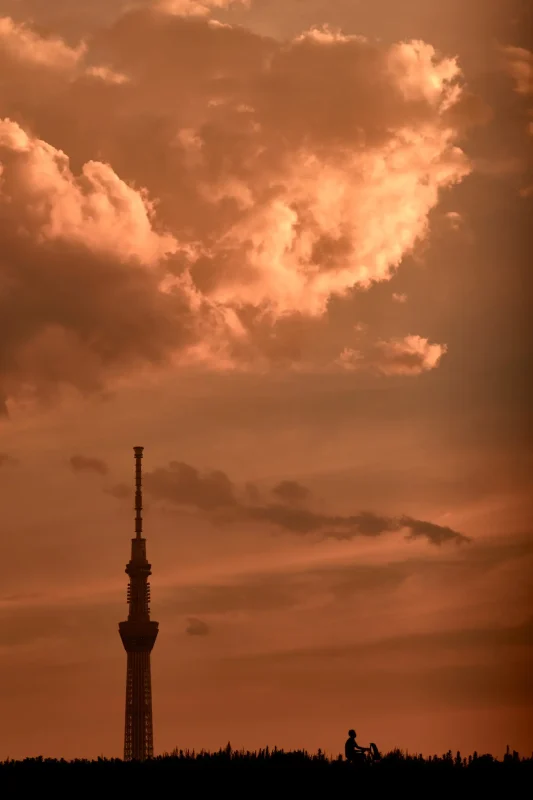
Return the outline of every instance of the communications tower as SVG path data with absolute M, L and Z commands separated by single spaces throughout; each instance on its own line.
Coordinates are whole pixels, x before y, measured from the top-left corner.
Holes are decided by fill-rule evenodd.
M 144 760 L 153 756 L 153 733 L 150 655 L 158 633 L 158 622 L 150 620 L 150 587 L 148 579 L 151 573 L 151 566 L 146 557 L 146 541 L 142 536 L 142 469 L 143 447 L 134 447 L 135 461 L 135 536 L 131 543 L 131 557 L 125 571 L 129 577 L 127 600 L 129 607 L 128 620 L 119 623 L 119 631 L 122 642 L 127 654 L 124 760 Z

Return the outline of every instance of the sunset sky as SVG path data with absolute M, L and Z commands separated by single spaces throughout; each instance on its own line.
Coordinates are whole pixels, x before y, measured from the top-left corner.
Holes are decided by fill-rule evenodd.
M 69 0 L 0 0 L 0 495 L 2 508 L 0 586 L 0 759 L 41 755 L 68 758 L 122 755 L 126 659 L 117 624 L 127 616 L 125 567 L 133 528 L 133 445 L 145 446 L 145 531 L 152 570 L 152 615 L 161 625 L 152 660 L 154 749 L 274 746 L 340 752 L 350 726 L 362 742 L 423 752 L 533 750 L 532 443 L 530 380 L 532 353 L 530 232 L 533 209 L 533 10 L 528 0 Z

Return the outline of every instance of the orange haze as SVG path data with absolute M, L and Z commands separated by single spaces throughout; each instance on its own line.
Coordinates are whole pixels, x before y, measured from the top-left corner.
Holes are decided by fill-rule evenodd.
M 122 755 L 125 660 L 116 625 L 124 616 L 132 513 L 133 445 L 145 445 L 145 525 L 152 575 L 152 612 L 161 629 L 152 657 L 155 749 L 278 746 L 339 752 L 352 725 L 362 742 L 427 752 L 532 750 L 531 433 L 527 380 L 531 359 L 530 263 L 527 239 L 533 204 L 533 19 L 520 0 L 449 0 L 445 3 L 341 0 L 143 0 L 0 0 L 0 479 L 3 559 L 0 569 L 0 757 Z

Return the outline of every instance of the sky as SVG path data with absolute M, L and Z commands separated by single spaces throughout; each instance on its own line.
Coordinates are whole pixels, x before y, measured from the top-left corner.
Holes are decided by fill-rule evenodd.
M 420 753 L 533 751 L 531 453 L 531 286 L 529 226 L 533 209 L 533 13 L 527 0 L 372 0 L 144 0 L 0 0 L 0 492 L 2 511 L 0 586 L 0 758 L 122 756 L 126 662 L 117 627 L 127 614 L 125 573 L 133 527 L 133 446 L 144 445 L 145 532 L 152 569 L 152 616 L 161 626 L 152 658 L 154 749 L 275 746 L 340 753 L 349 728 L 356 728 L 359 742 Z

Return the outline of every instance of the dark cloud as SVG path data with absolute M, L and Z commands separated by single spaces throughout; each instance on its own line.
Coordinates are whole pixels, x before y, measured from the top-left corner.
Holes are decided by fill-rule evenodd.
M 385 517 L 367 511 L 354 515 L 332 515 L 321 513 L 308 509 L 277 505 L 267 505 L 244 509 L 245 516 L 260 521 L 270 523 L 290 532 L 303 534 L 319 533 L 328 538 L 349 539 L 359 536 L 378 536 L 386 533 L 408 531 L 409 538 L 425 537 L 430 543 L 438 545 L 450 541 L 460 543 L 469 541 L 468 537 L 447 527 L 405 516 L 397 517 Z
M 186 634 L 193 636 L 204 636 L 209 634 L 210 630 L 209 626 L 203 621 L 199 619 L 194 617 L 190 617 L 187 621 Z
M 225 473 L 217 470 L 209 471 L 202 474 L 195 468 L 182 462 L 172 461 L 167 468 L 159 468 L 144 475 L 145 490 L 156 499 L 165 500 L 178 505 L 195 507 L 203 511 L 213 511 L 235 506 L 237 502 L 235 497 L 233 485 Z
M 69 463 L 71 468 L 75 473 L 84 472 L 93 472 L 102 475 L 107 475 L 109 470 L 106 462 L 101 459 L 93 457 L 89 457 L 81 455 L 74 455 L 70 458 Z
M 295 481 L 283 480 L 272 489 L 272 493 L 278 497 L 282 502 L 290 504 L 299 504 L 308 499 L 310 492 L 308 488 Z
M 417 520 L 407 516 L 401 516 L 398 521 L 401 526 L 409 531 L 409 538 L 415 538 L 424 537 L 436 544 L 441 544 L 449 540 L 469 541 L 468 537 L 462 536 L 449 527 L 436 525 L 427 521 Z
M 386 533 L 407 531 L 410 538 L 424 537 L 430 542 L 437 545 L 452 541 L 459 543 L 469 541 L 468 537 L 450 528 L 407 516 L 393 517 L 383 516 L 367 511 L 354 515 L 335 515 L 322 513 L 295 503 L 311 497 L 310 491 L 302 485 L 293 481 L 281 481 L 271 491 L 286 502 L 270 504 L 254 504 L 240 501 L 235 486 L 226 474 L 219 470 L 202 473 L 192 466 L 179 462 L 171 462 L 167 468 L 159 468 L 145 475 L 144 483 L 147 492 L 155 499 L 169 502 L 178 506 L 191 507 L 213 514 L 213 519 L 221 523 L 255 521 L 273 525 L 283 530 L 299 534 L 319 534 L 323 537 L 349 539 L 359 536 L 378 536 Z M 249 490 L 244 489 L 245 498 L 249 500 Z

